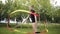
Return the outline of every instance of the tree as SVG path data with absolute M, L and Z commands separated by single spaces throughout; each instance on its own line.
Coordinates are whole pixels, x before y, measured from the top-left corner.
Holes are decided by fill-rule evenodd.
M 2 1 L 0 1 L 0 20 L 1 22 L 3 12 L 3 8 L 4 4 L 3 5 Z

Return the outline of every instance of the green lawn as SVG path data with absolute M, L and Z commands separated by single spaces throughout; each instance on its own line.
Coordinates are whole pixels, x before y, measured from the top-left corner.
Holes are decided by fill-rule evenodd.
M 14 31 L 10 31 L 10 30 L 6 28 L 6 24 L 2 24 L 2 26 L 0 23 L 0 34 L 27 34 L 27 32 L 33 32 L 31 25 L 32 24 L 26 24 L 22 25 L 24 24 L 20 25 L 20 28 L 15 28 L 13 25 L 12 28 Z M 48 31 L 49 32 L 45 34 L 60 34 L 60 24 L 50 23 L 47 25 Z M 44 24 L 40 25 L 38 25 L 38 31 L 42 31 L 44 28 Z

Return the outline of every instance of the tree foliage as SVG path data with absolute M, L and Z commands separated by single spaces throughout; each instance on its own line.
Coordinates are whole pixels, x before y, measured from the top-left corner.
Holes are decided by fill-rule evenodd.
M 50 17 L 55 17 L 53 18 L 57 17 L 60 17 L 60 9 L 52 7 L 50 3 L 50 0 L 6 0 L 4 5 L 0 0 L 0 17 L 4 18 L 8 18 L 6 17 L 12 12 L 19 9 L 21 10 L 21 9 L 25 10 L 29 10 L 29 6 L 34 5 L 34 10 L 35 8 L 36 13 L 40 14 L 46 12 L 44 13 Z M 13 14 L 15 15 L 11 15 L 11 18 L 22 16 L 25 16 L 25 18 L 28 14 L 20 12 L 17 13 Z

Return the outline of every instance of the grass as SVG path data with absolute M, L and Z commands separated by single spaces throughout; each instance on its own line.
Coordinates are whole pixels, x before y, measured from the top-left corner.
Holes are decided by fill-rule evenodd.
M 13 30 L 16 30 L 14 31 L 10 31 L 10 30 L 6 28 L 6 24 L 0 24 L 0 34 L 27 34 L 27 32 L 33 32 L 33 30 L 31 26 L 31 24 L 24 24 L 18 25 L 21 27 L 19 28 L 15 28 L 15 25 L 11 25 Z M 49 32 L 45 34 L 60 34 L 60 24 L 54 23 L 50 23 L 47 25 L 48 31 Z M 38 25 L 38 31 L 42 31 L 45 27 L 44 28 L 44 24 L 40 24 L 42 25 Z

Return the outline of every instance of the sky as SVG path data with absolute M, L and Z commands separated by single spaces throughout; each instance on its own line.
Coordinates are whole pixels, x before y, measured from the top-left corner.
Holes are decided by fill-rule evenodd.
M 60 0 L 50 0 L 50 3 L 54 6 L 60 6 Z M 2 0 L 3 3 L 5 3 L 5 0 Z
M 50 3 L 54 6 L 60 6 L 60 0 L 50 0 Z
M 5 4 L 5 0 L 0 0 L 1 1 Z

